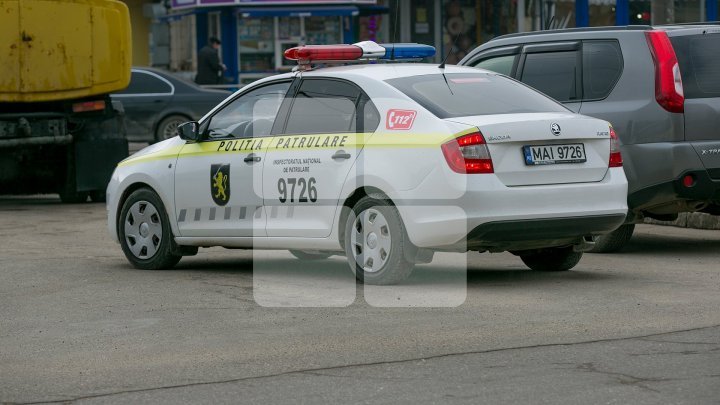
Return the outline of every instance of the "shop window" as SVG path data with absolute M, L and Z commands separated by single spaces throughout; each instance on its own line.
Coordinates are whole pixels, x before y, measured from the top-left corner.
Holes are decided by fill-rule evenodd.
M 623 62 L 621 52 L 617 41 L 594 41 L 592 42 L 584 42 L 583 47 L 583 99 L 601 99 L 608 96 L 621 74 L 623 66 Z
M 534 88 L 559 101 L 564 102 L 577 100 L 577 52 L 572 51 L 570 52 L 561 52 L 533 53 L 527 54 L 521 78 L 521 81 Z
M 315 134 L 356 132 L 356 108 L 361 92 L 357 87 L 349 83 L 335 80 L 315 79 L 306 79 L 302 83 L 293 103 L 289 116 L 285 133 L 290 134 Z
M 289 81 L 265 86 L 252 90 L 236 99 L 216 113 L 211 119 L 206 131 L 210 139 L 260 137 L 270 135 L 275 118 L 290 85 Z
M 502 56 L 486 59 L 479 62 L 474 67 L 488 70 L 492 71 L 509 76 L 511 76 L 512 68 L 517 57 L 517 55 L 505 55 L 507 56 Z

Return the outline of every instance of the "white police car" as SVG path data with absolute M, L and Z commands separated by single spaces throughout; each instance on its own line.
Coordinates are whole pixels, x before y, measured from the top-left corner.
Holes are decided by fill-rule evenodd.
M 556 102 L 518 82 L 501 75 L 472 68 L 429 64 L 362 64 L 311 70 L 310 63 L 363 59 L 431 56 L 435 49 L 421 44 L 381 45 L 366 42 L 353 45 L 311 46 L 289 49 L 285 55 L 300 62 L 301 69 L 254 82 L 231 96 L 196 123 L 187 123 L 180 127 L 180 136 L 146 148 L 120 163 L 108 187 L 108 223 L 111 234 L 117 237 L 128 260 L 139 269 L 171 268 L 182 256 L 196 253 L 198 247 L 218 246 L 254 249 L 288 249 L 300 259 L 318 259 L 344 253 L 357 277 L 367 283 L 386 284 L 402 281 L 417 263 L 430 261 L 434 251 L 509 251 L 517 255 L 533 270 L 567 270 L 576 265 L 593 236 L 615 230 L 625 219 L 627 186 L 615 134 L 607 122 L 575 114 Z

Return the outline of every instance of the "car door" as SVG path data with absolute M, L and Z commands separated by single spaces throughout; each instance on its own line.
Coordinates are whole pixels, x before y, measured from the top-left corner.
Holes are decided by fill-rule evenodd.
M 125 112 L 125 121 L 128 138 L 135 140 L 154 141 L 154 125 L 160 112 L 167 108 L 174 94 L 174 87 L 170 81 L 151 71 L 132 69 L 130 85 L 120 93 L 115 93 L 112 97 L 121 101 Z
M 577 113 L 581 107 L 582 88 L 581 57 L 581 42 L 577 42 L 546 43 L 527 45 L 523 47 L 517 71 L 517 78 L 524 83 L 563 103 L 566 107 Z
M 266 228 L 268 237 L 328 237 L 331 232 L 341 190 L 347 176 L 364 144 L 364 139 L 375 131 L 380 120 L 379 114 L 367 95 L 355 84 L 342 80 L 316 77 L 303 79 L 292 100 L 287 100 L 288 114 L 286 122 L 278 128 L 277 133 L 268 146 L 267 157 L 263 170 L 264 203 L 268 215 Z
M 262 187 L 262 169 L 267 148 L 270 144 L 270 134 L 279 109 L 290 87 L 290 80 L 261 85 L 249 90 L 226 104 L 199 125 L 203 140 L 196 142 L 189 142 L 182 147 L 177 160 L 174 179 L 176 215 L 180 235 L 184 237 L 237 237 L 264 236 L 266 216 L 263 206 Z

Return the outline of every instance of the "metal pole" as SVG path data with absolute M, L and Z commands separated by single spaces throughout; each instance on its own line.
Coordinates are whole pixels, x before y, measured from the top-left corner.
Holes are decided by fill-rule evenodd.
M 526 31 L 525 26 L 525 0 L 517 0 L 516 15 L 517 13 L 517 32 L 524 32 Z

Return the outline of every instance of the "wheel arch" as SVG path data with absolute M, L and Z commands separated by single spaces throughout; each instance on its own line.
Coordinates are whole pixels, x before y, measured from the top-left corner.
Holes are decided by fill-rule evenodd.
M 125 203 L 128 198 L 133 192 L 142 188 L 147 188 L 151 190 L 157 194 L 157 191 L 153 187 L 148 184 L 144 182 L 135 182 L 126 187 L 120 196 L 118 202 L 115 215 L 116 221 L 116 233 L 119 238 L 119 228 L 121 219 L 121 215 L 122 209 Z
M 364 197 L 370 196 L 374 194 L 380 194 L 391 206 L 396 206 L 394 201 L 388 196 L 388 194 L 378 187 L 370 186 L 360 186 L 351 192 L 345 199 L 342 204 L 336 231 L 337 231 L 338 238 L 341 248 L 345 249 L 344 240 L 345 236 L 344 227 L 348 217 L 352 208 L 358 201 Z

